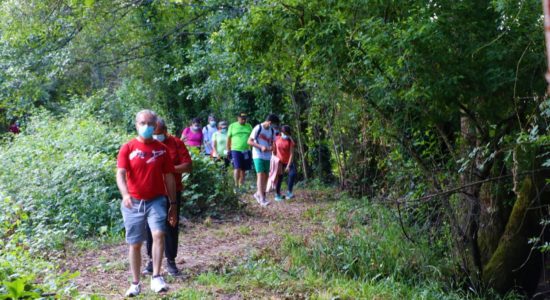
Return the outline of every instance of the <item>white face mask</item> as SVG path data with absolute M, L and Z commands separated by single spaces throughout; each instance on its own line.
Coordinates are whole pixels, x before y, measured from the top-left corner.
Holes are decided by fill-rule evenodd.
M 167 137 L 163 134 L 160 134 L 158 135 L 153 135 L 153 139 L 158 140 L 156 141 L 163 142 L 166 138 Z

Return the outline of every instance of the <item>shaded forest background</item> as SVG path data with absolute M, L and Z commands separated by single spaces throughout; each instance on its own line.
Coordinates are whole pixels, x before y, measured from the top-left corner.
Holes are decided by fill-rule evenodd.
M 0 124 L 6 128 L 15 118 L 21 122 L 24 133 L 16 138 L 4 136 L 0 158 L 5 163 L 0 173 L 0 190 L 11 213 L 3 217 L 3 245 L 21 246 L 21 240 L 45 234 L 57 237 L 60 245 L 69 233 L 81 237 L 119 230 L 115 184 L 111 177 L 113 155 L 132 132 L 135 112 L 149 107 L 166 118 L 173 133 L 188 125 L 192 117 L 206 118 L 210 113 L 231 122 L 238 111 L 248 111 L 253 125 L 273 111 L 295 130 L 299 173 L 303 182 L 331 184 L 353 196 L 382 204 L 398 216 L 403 240 L 413 243 L 423 238 L 441 245 L 443 254 L 455 258 L 448 278 L 462 288 L 478 291 L 491 288 L 503 295 L 512 290 L 532 296 L 544 269 L 541 256 L 549 249 L 546 233 L 548 219 L 548 124 L 550 108 L 543 75 L 546 69 L 541 3 L 534 1 L 501 0 L 481 1 L 384 1 L 362 0 L 338 1 L 269 0 L 257 1 L 158 1 L 146 0 L 124 1 L 65 0 L 27 1 L 6 0 L 0 2 Z M 188 195 L 198 202 L 232 203 L 234 198 L 223 196 L 228 182 L 207 192 L 194 185 Z M 89 217 L 76 229 L 61 226 L 83 217 L 47 212 L 54 201 L 61 211 L 81 210 L 84 202 Z M 55 247 L 56 239 L 45 241 L 30 238 L 39 247 Z M 206 162 L 202 172 L 195 179 L 211 176 Z M 16 232 L 20 241 L 12 244 Z

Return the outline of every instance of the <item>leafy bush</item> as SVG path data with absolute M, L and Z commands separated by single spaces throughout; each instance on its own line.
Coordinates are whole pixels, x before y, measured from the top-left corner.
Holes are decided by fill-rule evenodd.
M 20 206 L 0 192 L 0 199 L 3 212 L 0 217 L 0 299 L 31 299 L 38 298 L 47 294 L 53 293 L 57 296 L 74 296 L 75 291 L 75 287 L 70 283 L 70 279 L 77 275 L 69 273 L 58 274 L 57 268 L 53 262 L 46 261 L 33 255 L 27 250 L 29 246 L 22 237 L 21 233 L 15 232 L 19 225 L 28 220 L 28 216 Z
M 0 210 L 13 213 L 4 216 L 5 221 L 16 216 L 20 216 L 12 229 L 2 233 L 5 239 L 7 234 L 20 233 L 29 238 L 33 251 L 43 248 L 60 247 L 68 237 L 83 237 L 103 232 L 108 228 L 116 231 L 120 230 L 121 219 L 118 211 L 119 197 L 114 175 L 116 163 L 114 158 L 121 144 L 128 137 L 112 129 L 81 109 L 73 109 L 65 117 L 59 118 L 47 112 L 42 111 L 34 114 L 24 132 L 5 144 L 0 145 L 0 159 L 3 163 L 3 167 L 0 171 L 0 189 L 13 200 L 0 202 Z
M 193 215 L 204 214 L 216 215 L 220 211 L 229 208 L 237 208 L 239 205 L 238 199 L 232 191 L 233 184 L 232 179 L 227 170 L 223 168 L 221 164 L 214 161 L 209 158 L 202 155 L 197 155 L 190 151 L 193 162 L 193 170 L 191 174 L 184 176 L 183 211 Z

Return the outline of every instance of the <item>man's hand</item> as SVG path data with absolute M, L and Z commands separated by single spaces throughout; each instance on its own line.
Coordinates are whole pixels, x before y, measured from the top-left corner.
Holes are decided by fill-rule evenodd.
M 169 224 L 173 227 L 176 227 L 177 223 L 177 204 L 170 204 L 170 206 L 168 212 L 168 220 Z
M 126 195 L 125 197 L 124 195 L 122 201 L 124 206 L 129 209 L 131 209 L 133 205 L 132 206 L 132 201 L 130 195 Z
M 288 164 L 285 168 L 285 172 L 288 173 L 289 173 L 290 169 L 290 164 Z
M 266 149 L 269 149 L 265 146 L 261 146 L 260 148 L 261 152 L 265 152 L 269 150 Z

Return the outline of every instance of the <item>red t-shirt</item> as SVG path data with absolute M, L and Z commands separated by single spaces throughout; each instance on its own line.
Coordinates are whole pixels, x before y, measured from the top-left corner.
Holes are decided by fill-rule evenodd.
M 281 136 L 277 136 L 275 141 L 275 145 L 277 156 L 280 160 L 280 162 L 284 164 L 288 164 L 290 159 L 291 151 L 291 146 L 295 145 L 294 141 L 290 138 L 285 140 Z
M 163 175 L 169 173 L 175 173 L 174 166 L 170 160 L 166 146 L 155 140 L 148 143 L 143 143 L 136 138 L 123 145 L 119 152 L 116 167 L 126 169 L 126 178 L 129 194 L 136 199 L 150 200 L 163 195 L 167 194 Z
M 188 163 L 192 162 L 190 155 L 186 146 L 181 140 L 171 135 L 167 135 L 167 136 L 163 143 L 168 149 L 169 156 L 173 165 L 176 166 L 184 163 Z M 183 190 L 182 177 L 182 173 L 174 173 L 175 178 L 176 182 L 176 191 L 180 192 Z

